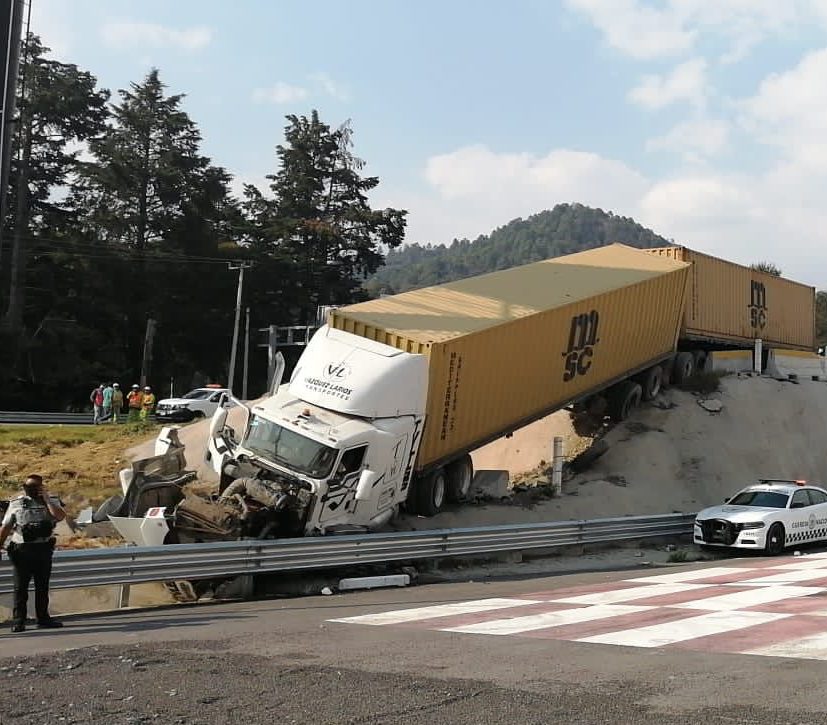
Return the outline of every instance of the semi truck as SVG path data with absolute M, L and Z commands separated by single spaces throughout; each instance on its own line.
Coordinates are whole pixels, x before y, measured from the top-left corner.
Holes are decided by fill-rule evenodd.
M 690 375 L 708 351 L 751 343 L 761 333 L 771 343 L 801 350 L 812 346 L 814 289 L 679 248 L 644 251 L 617 244 L 489 274 L 329 310 L 326 323 L 312 337 L 287 382 L 283 382 L 284 364 L 278 365 L 269 396 L 250 406 L 234 399 L 243 421 L 229 427 L 227 407 L 218 409 L 211 420 L 207 458 L 219 477 L 218 494 L 209 503 L 180 493 L 152 515 L 168 524 L 162 532 L 165 541 L 196 541 L 236 536 L 279 537 L 375 530 L 389 521 L 401 508 L 428 517 L 467 496 L 473 476 L 471 451 L 564 407 L 622 422 L 640 401 L 654 399 L 667 379 L 679 382 Z
M 242 431 L 226 427 L 227 410 L 218 410 L 212 420 L 207 455 L 218 476 L 222 501 L 256 490 L 281 511 L 281 523 L 271 535 L 296 535 L 344 530 L 372 530 L 385 524 L 401 507 L 428 517 L 467 496 L 473 476 L 471 451 L 552 412 L 600 394 L 606 397 L 608 414 L 621 421 L 640 400 L 657 396 L 666 366 L 672 363 L 681 321 L 690 264 L 618 244 L 329 311 L 327 323 L 314 334 L 287 382 L 275 379 L 271 395 L 248 408 Z

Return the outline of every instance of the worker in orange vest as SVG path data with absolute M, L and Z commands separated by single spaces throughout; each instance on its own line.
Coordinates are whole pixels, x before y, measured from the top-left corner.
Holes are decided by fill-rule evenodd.
M 143 394 L 140 390 L 138 384 L 133 384 L 130 392 L 127 397 L 128 409 L 128 422 L 137 422 L 142 411 L 143 398 Z
M 151 415 L 154 409 L 156 401 L 156 397 L 152 392 L 150 386 L 145 386 L 142 399 L 142 407 L 140 415 L 141 420 L 146 420 L 149 415 Z

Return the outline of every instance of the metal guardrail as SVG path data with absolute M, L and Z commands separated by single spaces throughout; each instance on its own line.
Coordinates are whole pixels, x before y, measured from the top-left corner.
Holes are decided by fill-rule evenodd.
M 0 411 L 0 424 L 30 424 L 53 425 L 91 425 L 93 421 L 92 412 L 72 413 L 48 412 L 16 411 Z M 119 423 L 126 423 L 127 413 L 119 414 Z
M 52 580 L 52 588 L 70 588 L 179 580 L 195 580 L 271 572 L 326 569 L 371 563 L 464 556 L 480 556 L 494 553 L 685 535 L 691 533 L 695 514 L 669 514 L 656 516 L 646 516 L 394 533 L 381 533 L 352 536 L 332 536 L 266 541 L 253 540 L 154 547 L 131 547 L 55 552 Z M 5 557 L 0 564 L 0 595 L 13 591 L 11 568 Z

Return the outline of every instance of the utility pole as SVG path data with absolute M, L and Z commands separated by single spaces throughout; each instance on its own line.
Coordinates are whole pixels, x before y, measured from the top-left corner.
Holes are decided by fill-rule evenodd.
M 0 60 L 3 64 L 2 108 L 0 114 L 2 121 L 0 128 L 0 221 L 5 219 L 7 210 L 9 173 L 13 138 L 16 124 L 16 98 L 19 69 L 19 51 L 21 43 L 24 9 L 24 0 L 0 0 Z M 3 242 L 2 235 L 2 224 L 0 224 L 0 259 L 2 259 Z M 29 5 L 29 17 L 32 10 Z
M 243 400 L 248 400 L 248 370 L 249 348 L 250 326 L 250 308 L 246 307 L 245 339 L 244 352 L 242 397 Z
M 244 274 L 244 271 L 253 265 L 243 262 L 236 266 L 230 264 L 228 267 L 231 271 L 238 270 L 239 274 L 233 334 L 228 377 L 228 388 L 232 393 L 236 361 L 236 357 L 240 317 Z
M 146 328 L 143 352 L 142 366 L 141 370 L 140 383 L 141 388 L 145 387 L 149 378 L 151 369 L 153 344 L 156 328 L 156 322 L 153 318 L 148 318 Z

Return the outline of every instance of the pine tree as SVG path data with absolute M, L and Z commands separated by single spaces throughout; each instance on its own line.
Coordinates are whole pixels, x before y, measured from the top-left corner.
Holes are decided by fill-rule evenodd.
M 8 207 L 10 214 L 4 222 L 4 236 L 13 238 L 9 282 L 9 294 L 5 322 L 13 333 L 23 325 L 25 306 L 26 274 L 30 248 L 42 234 L 56 236 L 66 214 L 65 199 L 56 201 L 54 193 L 67 183 L 76 169 L 81 144 L 102 131 L 109 91 L 96 89 L 97 81 L 94 76 L 72 64 L 62 63 L 48 57 L 49 49 L 43 46 L 38 36 L 29 33 L 21 53 L 19 90 L 21 95 L 18 104 L 20 119 L 14 143 L 10 178 L 11 196 Z
M 407 211 L 394 209 L 372 209 L 366 195 L 379 185 L 379 178 L 360 175 L 365 163 L 352 153 L 352 131 L 349 122 L 335 130 L 320 120 L 315 109 L 309 117 L 288 115 L 284 144 L 276 147 L 280 169 L 269 177 L 272 199 L 253 187 L 247 188 L 245 205 L 250 231 L 249 240 L 257 250 L 276 257 L 285 263 L 291 289 L 297 303 L 296 315 L 312 320 L 316 305 L 348 303 L 360 294 L 362 282 L 383 263 L 383 250 L 398 247 L 404 238 Z

